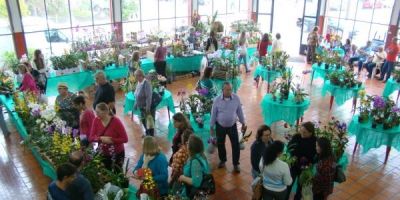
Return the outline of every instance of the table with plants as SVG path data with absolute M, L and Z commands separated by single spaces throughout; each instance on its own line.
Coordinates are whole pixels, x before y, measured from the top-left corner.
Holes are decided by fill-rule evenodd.
M 216 57 L 212 58 L 211 65 L 213 69 L 212 76 L 211 81 L 212 79 L 215 89 L 216 87 L 217 94 L 221 94 L 222 92 L 223 86 L 225 82 L 230 82 L 232 85 L 233 92 L 236 93 L 240 87 L 242 81 L 240 77 L 240 72 L 235 54 L 231 51 L 228 55 L 224 50 L 219 57 Z
M 204 144 L 206 145 L 208 140 L 210 137 L 210 123 L 211 111 L 213 102 L 212 99 L 205 96 L 200 93 L 198 94 L 192 94 L 188 95 L 184 92 L 178 92 L 178 98 L 180 98 L 179 105 L 180 112 L 186 115 L 190 122 L 195 134 L 202 138 Z M 172 122 L 168 125 L 168 140 L 172 141 L 173 138 L 176 132 Z
M 275 122 L 282 120 L 289 124 L 294 125 L 296 121 L 298 125 L 305 111 L 309 108 L 310 104 L 310 99 L 307 97 L 308 95 L 300 85 L 294 86 L 292 84 L 292 77 L 291 70 L 287 69 L 283 74 L 282 79 L 279 83 L 274 83 L 271 88 L 271 92 L 266 94 L 262 100 L 260 105 L 265 124 L 270 125 Z
M 257 87 L 258 87 L 261 77 L 261 81 L 266 81 L 267 85 L 267 91 L 269 94 L 270 88 L 270 84 L 278 78 L 282 76 L 282 71 L 285 71 L 287 67 L 287 62 L 290 56 L 286 53 L 286 52 L 283 51 L 279 52 L 275 52 L 271 54 L 269 54 L 265 57 L 262 57 L 259 65 L 254 72 L 253 76 L 257 84 L 256 83 Z
M 397 100 L 395 101 L 397 101 L 400 95 L 400 70 L 394 70 L 393 74 L 392 72 L 392 77 L 389 79 L 388 80 L 385 85 L 382 96 L 387 97 L 389 97 L 393 92 L 398 91 Z
M 360 101 L 359 114 L 354 116 L 349 126 L 349 132 L 356 137 L 356 142 L 354 148 L 353 154 L 356 152 L 357 146 L 361 145 L 363 154 L 374 148 L 378 148 L 384 144 L 387 148 L 384 163 L 388 162 L 387 161 L 392 147 L 400 151 L 400 109 L 393 100 L 378 96 L 370 96 L 365 94 L 365 92 L 360 92 Z
M 330 104 L 330 111 L 332 108 L 333 102 L 335 99 L 336 104 L 340 106 L 341 105 L 351 98 L 353 98 L 353 109 L 355 110 L 357 104 L 358 92 L 364 88 L 362 82 L 356 81 L 352 72 L 346 71 L 334 71 L 328 75 L 328 80 L 325 81 L 322 91 L 322 96 L 325 96 L 328 91 L 331 95 Z
M 327 49 L 323 48 L 318 48 L 316 52 L 315 61 L 317 62 L 312 65 L 311 85 L 312 85 L 314 78 L 321 78 L 325 80 L 329 78 L 329 74 L 336 71 L 345 71 L 345 67 L 340 56 L 337 52 L 338 51 L 328 51 Z
M 135 195 L 136 191 L 135 187 L 129 185 L 129 181 L 126 175 L 127 169 L 127 164 L 123 170 L 123 173 L 116 173 L 106 170 L 102 164 L 101 159 L 95 151 L 90 148 L 85 149 L 80 146 L 80 138 L 77 134 L 78 131 L 66 126 L 66 122 L 60 119 L 54 107 L 43 103 L 39 103 L 34 95 L 27 93 L 14 93 L 13 97 L 9 96 L 0 95 L 0 100 L 8 112 L 11 119 L 23 140 L 23 144 L 32 151 L 32 153 L 40 165 L 44 174 L 53 180 L 57 179 L 55 170 L 57 166 L 68 161 L 70 153 L 77 150 L 83 150 L 86 158 L 84 166 L 81 172 L 90 182 L 94 192 L 101 198 L 107 196 L 112 198 L 113 194 L 102 190 L 108 182 L 118 188 L 117 193 L 120 189 L 123 193 L 122 199 L 136 199 Z

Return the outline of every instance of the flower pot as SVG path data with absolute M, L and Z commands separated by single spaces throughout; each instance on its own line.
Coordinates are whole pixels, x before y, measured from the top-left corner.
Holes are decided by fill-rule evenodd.
M 376 128 L 377 126 L 377 125 L 374 121 L 371 126 L 372 128 Z
M 388 129 L 392 128 L 390 123 L 383 123 L 383 128 L 384 130 L 388 130 Z
M 395 80 L 397 81 L 395 82 L 400 83 L 400 78 Z
M 329 64 L 325 64 L 325 68 L 326 70 L 329 69 Z
M 368 116 L 360 116 L 362 115 L 358 116 L 358 122 L 360 123 L 364 123 L 368 120 Z
M 318 62 L 317 65 L 319 68 L 321 66 L 322 62 Z

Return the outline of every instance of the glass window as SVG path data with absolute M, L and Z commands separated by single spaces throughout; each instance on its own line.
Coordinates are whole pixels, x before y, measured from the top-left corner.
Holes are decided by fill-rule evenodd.
M 339 34 L 342 38 L 342 42 L 345 42 L 346 39 L 352 39 L 355 35 L 354 30 L 353 32 L 354 22 L 353 20 L 349 20 L 341 19 L 337 28 L 338 29 L 333 29 L 334 33 L 335 33 Z
M 88 39 L 93 37 L 93 27 L 91 26 L 85 26 L 83 27 L 76 27 L 72 28 L 73 38 L 75 41 L 80 40 L 88 40 Z
M 261 13 L 265 13 L 267 14 L 271 13 L 272 9 L 272 0 L 259 0 L 259 8 L 258 12 Z
M 176 18 L 176 27 L 178 28 L 184 26 L 188 26 L 188 18 Z
M 175 32 L 175 19 L 161 19 L 159 22 L 159 30 L 168 34 L 169 35 L 174 34 Z
M 92 13 L 93 11 L 94 24 L 102 24 L 111 23 L 111 18 L 110 1 L 108 0 L 96 0 L 92 1 Z
M 353 0 L 342 0 L 341 10 L 340 14 L 340 18 L 349 19 L 355 19 L 356 10 L 357 6 L 357 2 Z M 339 2 L 340 4 L 340 1 L 336 1 Z
M 249 0 L 241 0 L 239 1 L 240 5 L 240 11 L 248 12 L 247 11 L 249 10 L 248 1 Z
M 158 0 L 141 0 L 141 8 L 142 20 L 154 19 L 158 19 Z
M 51 41 L 50 36 L 47 31 L 42 31 L 44 32 L 26 33 L 25 34 L 25 38 L 27 47 L 34 49 L 41 49 L 42 53 L 44 54 L 46 58 L 50 56 L 51 55 L 50 42 Z
M 305 8 L 305 12 L 304 14 L 305 16 L 316 17 L 318 8 L 318 1 L 306 1 Z
M 1 45 L 0 46 L 0 68 L 2 68 L 4 63 L 4 57 L 6 52 L 13 53 L 15 54 L 14 47 L 13 39 L 11 35 L 2 35 L 4 36 L 0 36 L 0 44 L 3 44 Z
M 22 14 L 22 21 L 25 33 L 26 32 L 39 31 L 46 30 L 47 28 L 47 24 L 45 8 L 44 1 L 42 0 L 19 0 L 19 3 L 22 11 L 21 16 Z
M 267 33 L 271 32 L 270 28 L 271 20 L 271 16 L 269 15 L 258 15 L 258 22 L 260 26 L 259 27 L 261 32 L 266 33 Z
M 122 20 L 125 21 L 135 21 L 140 20 L 140 4 L 139 0 L 122 0 Z
M 232 13 L 234 14 L 238 13 L 239 9 L 239 1 L 237 0 L 227 0 L 227 13 Z
M 81 0 L 79 1 L 70 1 L 70 5 L 72 22 L 72 26 L 75 27 L 91 25 L 93 24 L 92 17 L 91 4 L 91 0 Z
M 10 34 L 11 32 L 10 20 L 9 19 L 7 7 L 5 4 L 6 4 L 6 2 L 5 0 L 1 0 L 0 3 L 0 34 Z M 1 42 L 0 44 L 2 44 Z
M 133 34 L 131 33 L 136 32 L 137 34 L 140 30 L 140 22 L 126 22 L 128 23 L 123 23 L 123 35 L 124 41 L 128 41 L 133 39 Z M 136 39 L 138 39 L 137 37 Z
M 52 54 L 55 55 L 60 55 L 65 54 L 63 53 L 71 48 L 71 41 L 72 36 L 71 33 L 71 29 L 53 29 L 49 31 Z M 31 48 L 30 46 L 27 47 Z
M 364 46 L 366 42 L 369 38 L 368 35 L 370 28 L 370 23 L 362 22 L 355 22 L 354 30 L 353 34 L 353 43 L 357 45 L 359 47 Z
M 374 16 L 373 17 L 373 22 L 383 24 L 389 24 L 390 22 L 392 12 L 394 3 L 394 0 L 379 1 L 377 0 L 377 2 L 375 4 Z
M 179 17 L 190 16 L 189 12 L 188 8 L 189 10 L 189 0 L 176 0 L 176 17 Z
M 218 13 L 218 15 L 221 15 L 226 14 L 226 0 L 214 0 L 214 4 L 213 9 L 214 7 L 214 11 L 213 13 L 219 12 Z
M 142 30 L 147 34 L 153 33 L 153 34 L 157 33 L 159 29 L 158 28 L 158 20 L 152 20 L 148 21 L 142 21 Z
M 360 21 L 369 22 L 372 20 L 373 10 L 374 6 L 373 5 L 375 0 L 361 0 L 358 2 L 357 9 L 357 14 L 356 19 Z
M 159 5 L 161 9 L 159 11 L 159 18 L 170 18 L 175 17 L 175 0 L 162 0 L 164 1 L 159 1 Z
M 71 26 L 69 11 L 69 9 L 68 0 L 56 0 L 54 1 L 45 1 L 46 3 L 47 16 L 49 28 L 50 29 L 66 28 Z
M 332 17 L 339 17 L 340 13 L 341 8 L 342 10 L 341 4 L 341 0 L 328 0 L 327 3 L 326 15 Z
M 213 7 L 212 2 L 212 0 L 198 0 L 198 11 L 199 15 L 203 15 L 210 16 L 214 13 L 212 13 L 213 10 L 212 5 Z
M 385 40 L 387 36 L 388 27 L 387 25 L 371 24 L 371 28 L 369 38 L 369 40 L 376 40 L 385 41 Z
M 95 26 L 93 27 L 94 31 L 94 35 L 95 41 L 99 40 L 108 41 L 111 39 L 112 28 L 113 28 L 111 24 L 106 24 L 108 25 L 101 25 Z

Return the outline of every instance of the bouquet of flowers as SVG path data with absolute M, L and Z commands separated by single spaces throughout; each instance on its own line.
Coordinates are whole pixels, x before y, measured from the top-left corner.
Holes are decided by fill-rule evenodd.
M 368 121 L 369 115 L 370 115 L 371 107 L 371 103 L 373 99 L 373 97 L 366 95 L 366 91 L 364 90 L 360 90 L 358 94 L 359 94 L 360 98 L 359 115 L 358 120 L 360 123 L 364 123 L 364 122 Z
M 158 200 L 160 199 L 160 195 L 157 187 L 155 182 L 153 178 L 151 169 L 147 168 L 143 168 L 145 169 L 139 169 L 137 173 L 137 174 L 139 177 L 143 177 L 143 181 L 140 186 L 139 190 L 137 191 L 136 196 L 138 199 L 143 194 L 147 194 L 148 198 L 151 200 Z

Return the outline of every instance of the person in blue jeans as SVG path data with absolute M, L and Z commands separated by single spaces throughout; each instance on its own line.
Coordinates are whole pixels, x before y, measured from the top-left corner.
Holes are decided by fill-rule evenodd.
M 357 50 L 357 52 L 356 56 L 350 58 L 348 62 L 349 66 L 353 66 L 352 65 L 354 61 L 358 61 L 358 73 L 359 75 L 362 69 L 363 64 L 367 59 L 369 57 L 372 50 L 371 47 L 371 41 L 368 41 L 366 45 L 367 46 L 361 47 L 361 48 Z
M 392 71 L 394 67 L 394 63 L 395 63 L 399 52 L 399 48 L 397 42 L 397 37 L 394 37 L 392 40 L 391 45 L 390 43 L 386 51 L 387 53 L 386 61 L 385 62 L 382 68 L 382 72 L 379 80 L 385 82 L 390 78 L 391 74 Z M 386 79 L 385 77 L 386 74 Z

